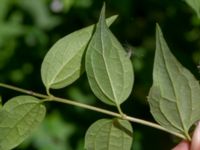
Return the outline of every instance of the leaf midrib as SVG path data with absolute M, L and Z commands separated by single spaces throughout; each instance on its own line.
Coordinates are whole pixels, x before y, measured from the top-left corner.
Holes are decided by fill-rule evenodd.
M 55 80 L 58 76 L 61 71 L 62 69 L 63 71 L 63 69 L 68 63 L 69 62 L 75 57 L 78 55 L 79 55 L 79 53 L 75 53 L 70 59 L 67 59 L 69 60 L 62 64 L 62 65 L 58 70 L 56 73 L 49 82 L 48 86 L 46 86 L 50 88 L 52 84 L 53 84 Z M 82 47 L 79 48 L 81 49 L 85 46 L 84 43 Z
M 112 80 L 110 76 L 110 73 L 108 67 L 106 63 L 105 52 L 105 46 L 103 41 L 103 37 L 102 39 L 104 32 L 107 32 L 105 28 L 106 27 L 103 28 L 102 26 L 105 26 L 105 24 L 102 19 L 100 23 L 104 24 L 99 26 L 100 30 L 99 28 L 100 32 L 100 38 L 101 36 L 100 40 L 101 38 L 100 42 L 101 41 L 102 50 L 102 54 L 103 60 L 105 67 L 107 73 L 111 88 L 114 98 L 113 100 L 116 104 L 117 105 L 119 104 L 117 103 L 115 102 L 118 101 L 117 97 L 116 96 L 115 89 L 114 91 Z M 110 36 L 107 37 L 110 39 Z
M 173 84 L 171 74 L 170 74 L 168 66 L 166 62 L 167 62 L 167 60 L 164 54 L 163 48 L 164 49 L 165 48 L 164 45 L 166 44 L 161 41 L 160 42 L 160 37 L 159 39 L 159 44 L 161 48 L 161 51 L 165 66 L 166 66 L 166 70 L 168 74 L 169 78 L 171 82 L 172 88 L 174 92 L 174 94 L 177 100 L 178 101 L 175 89 L 175 85 Z M 178 107 L 178 103 L 174 103 L 177 105 L 175 105 L 177 108 L 179 117 L 180 117 L 181 124 L 183 128 L 183 132 L 186 133 L 187 133 L 187 129 L 186 129 L 182 119 L 182 117 L 179 106 Z M 165 45 L 167 46 L 167 44 Z M 167 48 L 169 47 L 165 47 Z
M 11 131 L 10 129 L 9 131 L 5 137 L 5 139 L 8 137 L 13 130 L 15 128 L 16 128 L 17 125 L 21 123 L 21 120 L 23 120 L 32 110 L 36 108 L 37 105 L 39 105 L 39 103 L 35 103 L 31 102 L 33 103 L 29 103 L 21 104 L 20 106 L 28 104 L 35 104 L 35 106 L 34 106 L 30 109 L 29 109 L 28 113 L 27 113 L 20 119 L 16 121 L 16 123 L 11 127 Z M 8 113 L 10 113 L 9 110 Z M 1 142 L 2 143 L 4 140 Z M 17 107 L 19 107 L 18 105 Z M 10 127 L 9 126 L 9 128 L 10 128 Z M 20 138 L 21 138 L 21 137 L 20 136 Z

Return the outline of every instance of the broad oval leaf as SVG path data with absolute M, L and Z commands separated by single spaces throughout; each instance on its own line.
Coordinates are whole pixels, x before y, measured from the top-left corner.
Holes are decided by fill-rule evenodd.
M 83 58 L 84 52 L 92 35 L 94 29 L 94 25 L 91 25 L 91 26 L 81 29 L 70 34 L 62 38 L 56 42 L 48 52 L 45 57 L 42 63 L 41 72 L 42 80 L 47 90 L 51 88 L 53 89 L 57 89 L 62 88 L 72 83 L 79 78 L 82 73 L 84 69 L 82 65 Z M 107 19 L 108 26 L 109 25 L 111 25 L 117 17 L 116 15 Z
M 188 131 L 193 123 L 200 119 L 200 87 L 198 82 L 192 74 L 186 68 L 181 65 L 178 61 L 172 54 L 169 49 L 167 44 L 162 34 L 160 27 L 157 24 L 156 37 L 156 50 L 154 63 L 153 76 L 153 84 L 150 90 L 148 98 L 149 104 L 150 104 L 151 112 L 157 122 L 158 122 L 164 127 L 170 130 L 180 133 L 188 139 Z
M 25 140 L 31 133 L 42 121 L 45 116 L 46 109 L 45 108 L 37 98 L 30 96 L 19 96 L 11 99 L 6 103 L 0 111 L 0 149 L 3 150 L 9 150 L 17 146 Z
M 193 9 L 196 13 L 199 18 L 200 18 L 200 0 L 185 0 L 186 3 L 192 8 L 193 8 Z
M 133 132 L 131 124 L 127 121 L 126 120 L 114 119 L 102 119 L 95 122 L 95 123 L 91 125 L 86 133 L 85 140 L 85 149 L 88 150 L 130 150 L 132 145 L 133 137 Z
M 95 32 L 90 42 L 86 52 L 86 71 L 91 88 L 94 93 L 99 99 L 108 104 L 120 106 L 119 105 L 126 100 L 132 90 L 133 83 L 134 79 L 133 68 L 132 64 L 127 54 L 124 49 L 116 38 L 112 33 L 107 26 L 105 22 L 105 7 L 103 7 L 102 10 L 99 21 L 96 28 Z

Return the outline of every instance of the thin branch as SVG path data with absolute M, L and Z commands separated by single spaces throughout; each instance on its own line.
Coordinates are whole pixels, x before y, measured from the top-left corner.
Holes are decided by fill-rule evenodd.
M 140 119 L 126 115 L 122 115 L 119 113 L 114 112 L 104 109 L 89 105 L 78 102 L 75 101 L 62 98 L 56 97 L 52 95 L 46 95 L 42 94 L 27 90 L 13 86 L 2 83 L 0 83 L 0 87 L 2 87 L 16 91 L 30 95 L 35 96 L 39 98 L 46 99 L 45 101 L 52 101 L 64 103 L 66 104 L 75 106 L 90 110 L 91 110 L 105 114 L 122 119 L 123 119 L 136 123 L 144 125 L 161 130 L 167 132 L 176 136 L 180 138 L 185 139 L 185 138 L 182 134 L 171 131 L 155 123 L 154 123 Z

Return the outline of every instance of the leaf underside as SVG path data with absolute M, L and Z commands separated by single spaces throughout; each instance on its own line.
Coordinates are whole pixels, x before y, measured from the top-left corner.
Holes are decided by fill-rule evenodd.
M 6 103 L 0 111 L 0 150 L 9 150 L 17 146 L 25 140 L 31 133 L 42 121 L 45 115 L 46 110 L 45 107 L 41 104 L 37 98 L 30 96 L 19 96 L 11 99 Z
M 148 98 L 152 114 L 156 120 L 158 122 L 164 127 L 170 130 L 183 134 L 187 138 L 189 129 L 196 121 L 200 119 L 200 102 L 199 104 L 200 96 L 200 87 L 198 82 L 192 74 L 186 68 L 181 65 L 178 61 L 172 54 L 169 49 L 167 44 L 162 34 L 160 27 L 157 24 L 156 35 L 156 51 L 154 63 L 153 76 L 153 84 L 150 90 Z
M 132 129 L 131 125 L 128 121 L 124 120 L 114 119 L 102 119 L 95 122 L 95 123 L 91 125 L 86 134 L 85 139 L 85 149 L 88 150 L 129 150 L 131 149 L 133 132 Z
M 45 57 L 42 63 L 41 72 L 42 80 L 46 88 L 49 90 L 50 88 L 55 89 L 59 89 L 65 87 L 73 82 L 78 79 L 83 72 L 84 71 L 83 58 L 84 52 L 92 35 L 94 29 L 94 25 L 90 25 L 92 26 L 86 27 L 84 28 L 74 32 L 62 38 L 56 42 L 48 52 Z M 109 25 L 111 25 L 117 17 L 116 15 L 113 16 L 107 19 L 108 26 Z
M 90 86 L 95 95 L 102 101 L 108 104 L 113 105 L 119 105 L 126 100 L 132 90 L 133 83 L 134 79 L 133 68 L 131 62 L 124 49 L 109 29 L 105 22 L 105 7 L 103 7 L 98 24 L 97 23 L 96 29 L 87 49 L 86 54 L 86 58 L 85 62 L 86 67 L 86 71 Z

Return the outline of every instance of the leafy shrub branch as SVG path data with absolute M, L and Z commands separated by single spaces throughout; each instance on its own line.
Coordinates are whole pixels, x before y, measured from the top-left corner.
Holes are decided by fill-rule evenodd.
M 126 52 L 120 43 L 110 30 L 109 27 L 115 20 L 118 16 L 113 16 L 105 20 L 105 4 L 101 12 L 98 23 L 94 25 L 78 30 L 62 38 L 53 45 L 44 58 L 41 69 L 41 74 L 42 80 L 46 89 L 46 95 L 2 83 L 0 83 L 0 87 L 11 89 L 26 94 L 24 95 L 15 97 L 11 99 L 0 108 L 0 150 L 8 150 L 17 146 L 26 139 L 37 126 L 41 123 L 44 118 L 46 113 L 45 102 L 58 102 L 79 107 L 113 116 L 113 119 L 104 118 L 97 121 L 91 125 L 86 133 L 85 140 L 85 149 L 90 150 L 97 149 L 129 150 L 131 149 L 134 133 L 130 122 L 138 123 L 164 131 L 186 140 L 191 140 L 189 132 L 192 125 L 200 119 L 200 104 L 199 100 L 200 94 L 200 85 L 193 75 L 183 66 L 179 62 L 172 54 L 164 38 L 158 23 L 156 29 L 156 50 L 154 62 L 153 77 L 153 84 L 149 92 L 148 99 L 152 115 L 159 124 L 154 123 L 124 114 L 121 108 L 121 104 L 126 101 L 132 91 L 134 80 L 134 72 L 132 64 Z M 119 112 L 115 112 L 97 107 L 81 103 L 76 101 L 58 97 L 51 94 L 51 89 L 60 89 L 65 87 L 76 81 L 80 77 L 85 70 L 91 88 L 96 97 L 104 103 L 116 107 Z

